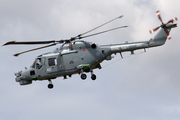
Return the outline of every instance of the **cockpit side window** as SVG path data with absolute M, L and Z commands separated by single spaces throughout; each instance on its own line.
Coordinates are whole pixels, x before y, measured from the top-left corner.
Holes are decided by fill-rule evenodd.
M 32 66 L 30 67 L 34 68 L 39 69 L 42 67 L 42 59 L 41 58 L 37 58 L 37 60 L 36 58 Z
M 32 66 L 30 67 L 35 68 L 35 66 L 36 60 L 35 60 L 32 65 Z
M 41 58 L 37 58 L 36 63 L 36 68 L 39 69 L 42 67 L 42 63 Z
M 57 65 L 57 61 L 56 58 L 49 58 L 48 60 L 48 64 L 49 66 L 53 66 Z

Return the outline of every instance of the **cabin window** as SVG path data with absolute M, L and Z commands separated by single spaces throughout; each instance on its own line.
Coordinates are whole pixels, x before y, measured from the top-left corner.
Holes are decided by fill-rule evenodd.
M 56 58 L 49 58 L 48 60 L 48 64 L 49 66 L 53 66 L 57 65 L 57 63 Z

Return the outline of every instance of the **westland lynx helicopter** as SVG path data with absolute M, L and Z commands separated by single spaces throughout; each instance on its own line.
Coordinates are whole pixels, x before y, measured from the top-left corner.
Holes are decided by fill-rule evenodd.
M 66 40 L 61 40 L 41 41 L 37 41 L 21 42 L 11 41 L 4 44 L 4 45 L 29 44 L 51 44 L 46 46 L 45 46 L 15 54 L 14 57 L 24 53 L 44 48 L 56 45 L 57 44 L 63 44 L 51 52 L 40 55 L 37 57 L 32 65 L 28 70 L 27 67 L 24 71 L 20 71 L 15 74 L 16 78 L 15 80 L 21 84 L 19 85 L 26 85 L 31 84 L 33 80 L 49 80 L 48 88 L 50 89 L 54 88 L 51 80 L 58 77 L 62 77 L 67 78 L 67 76 L 71 77 L 74 74 L 80 74 L 81 79 L 85 80 L 88 76 L 84 72 L 91 72 L 91 79 L 94 80 L 96 79 L 96 75 L 93 73 L 93 69 L 97 68 L 101 69 L 100 63 L 106 60 L 112 60 L 112 54 L 120 53 L 120 54 L 123 59 L 122 52 L 130 51 L 133 55 L 135 50 L 148 48 L 160 46 L 166 43 L 166 38 L 171 39 L 169 34 L 171 29 L 177 27 L 177 24 L 174 24 L 174 21 L 177 21 L 177 18 L 169 20 L 167 23 L 163 23 L 159 11 L 155 12 L 162 24 L 149 32 L 151 33 L 156 31 L 160 28 L 159 32 L 152 38 L 150 40 L 138 42 L 127 42 L 119 44 L 99 45 L 93 43 L 80 40 L 80 39 L 96 35 L 114 30 L 127 27 L 128 26 L 123 26 L 104 31 L 97 33 L 89 35 L 83 36 L 86 34 L 96 29 L 117 19 L 122 18 L 122 16 L 118 17 L 95 28 L 91 30 L 79 35 Z

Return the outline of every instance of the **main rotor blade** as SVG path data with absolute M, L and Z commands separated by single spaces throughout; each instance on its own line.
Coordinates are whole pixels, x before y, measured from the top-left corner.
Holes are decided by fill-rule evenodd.
M 96 33 L 82 37 L 78 38 L 80 39 L 93 36 L 104 33 L 118 29 L 127 27 L 129 26 L 120 26 L 122 27 L 118 27 L 104 31 Z
M 54 42 L 53 44 L 41 47 L 29 50 L 15 54 L 13 55 L 16 56 L 17 56 L 24 53 L 36 50 L 48 47 L 56 45 Z
M 123 15 L 118 17 L 117 17 L 99 26 L 88 31 L 84 33 L 78 35 L 78 37 L 80 37 L 86 34 L 99 28 L 115 20 L 123 17 Z
M 4 44 L 3 46 L 8 45 L 21 44 L 44 44 L 55 43 L 57 41 L 54 40 L 50 40 L 52 41 L 33 41 L 21 42 L 11 41 Z

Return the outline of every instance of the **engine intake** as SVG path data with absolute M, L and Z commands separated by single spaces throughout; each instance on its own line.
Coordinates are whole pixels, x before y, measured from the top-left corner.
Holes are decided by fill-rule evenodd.
M 94 43 L 90 46 L 94 49 L 97 47 L 95 43 Z

